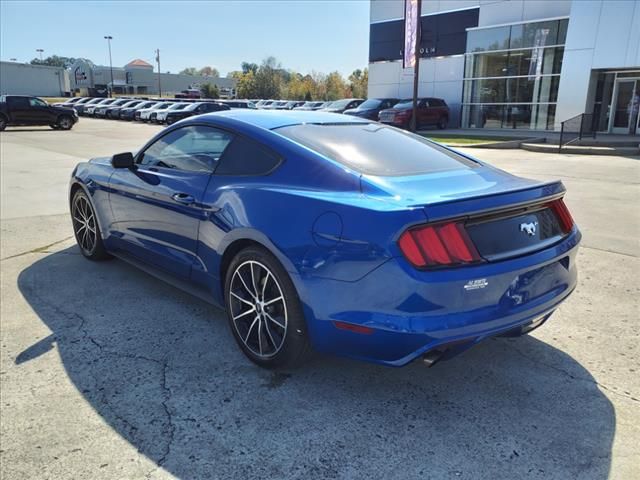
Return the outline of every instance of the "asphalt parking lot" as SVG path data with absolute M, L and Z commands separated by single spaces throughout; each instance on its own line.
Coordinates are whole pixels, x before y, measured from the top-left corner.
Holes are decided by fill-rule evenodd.
M 1 219 L 0 477 L 4 479 L 271 478 L 409 479 L 420 478 L 638 478 L 640 470 L 640 240 L 640 158 L 539 154 L 517 150 L 468 150 L 473 154 L 513 173 L 540 179 L 562 178 L 568 189 L 567 203 L 584 235 L 579 260 L 579 288 L 546 325 L 526 338 L 489 340 L 459 357 L 429 369 L 418 363 L 395 369 L 318 355 L 306 367 L 286 373 L 265 371 L 251 364 L 236 347 L 222 312 L 118 261 L 92 263 L 82 259 L 75 246 L 67 211 L 67 183 L 72 168 L 81 159 L 137 149 L 161 127 L 111 121 L 82 119 L 69 133 L 42 128 L 10 128 L 0 135 L 2 196 Z

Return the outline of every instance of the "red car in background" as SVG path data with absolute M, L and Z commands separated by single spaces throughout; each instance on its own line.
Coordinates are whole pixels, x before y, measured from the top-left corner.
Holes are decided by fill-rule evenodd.
M 443 129 L 447 127 L 449 119 L 449 108 L 444 100 L 437 98 L 419 98 L 417 105 L 417 117 L 416 128 L 433 125 Z M 413 104 L 413 99 L 406 99 L 399 102 L 391 108 L 380 111 L 378 118 L 380 122 L 402 128 L 408 129 L 410 126 Z

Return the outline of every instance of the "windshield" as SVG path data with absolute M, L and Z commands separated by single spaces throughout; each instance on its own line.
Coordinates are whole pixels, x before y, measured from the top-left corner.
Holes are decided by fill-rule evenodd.
M 381 105 L 382 101 L 377 99 L 369 99 L 364 102 L 358 107 L 357 108 L 361 110 L 368 109 L 373 109 L 377 108 Z
M 327 105 L 331 108 L 342 108 L 347 106 L 351 101 L 350 99 L 346 99 L 342 100 L 339 100 L 334 102 L 329 105 Z
M 173 106 L 168 109 L 172 110 L 181 110 L 191 104 L 185 103 L 177 103 L 179 104 L 174 104 Z
M 392 108 L 398 109 L 401 109 L 412 108 L 413 103 L 413 99 L 404 99 L 400 101 Z
M 374 123 L 346 123 L 344 124 L 302 124 L 278 128 L 276 132 L 329 158 L 364 174 L 386 176 L 405 176 L 418 175 L 443 171 L 466 169 L 478 166 L 477 163 L 428 140 L 423 137 L 394 128 Z

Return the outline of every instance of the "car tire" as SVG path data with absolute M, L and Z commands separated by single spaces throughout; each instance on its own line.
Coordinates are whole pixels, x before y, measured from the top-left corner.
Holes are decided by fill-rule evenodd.
M 97 261 L 105 260 L 111 258 L 104 246 L 100 230 L 92 203 L 86 193 L 80 188 L 73 196 L 71 203 L 71 217 L 75 239 L 82 254 L 86 258 L 90 260 Z
M 0 131 L 6 130 L 4 129 L 6 128 L 8 121 L 7 123 L 7 119 L 4 115 L 0 115 Z
M 51 128 L 55 130 L 59 129 L 58 125 L 56 124 L 51 124 L 49 125 L 50 127 Z
M 445 129 L 446 129 L 448 123 L 448 119 L 445 117 L 441 117 L 437 125 L 438 128 L 442 130 Z
M 66 115 L 63 115 L 58 118 L 57 123 L 58 128 L 62 130 L 70 130 L 73 126 L 73 120 L 70 116 Z
M 244 354 L 257 365 L 267 368 L 294 368 L 304 363 L 311 352 L 311 348 L 301 303 L 292 281 L 284 268 L 276 258 L 264 248 L 253 246 L 240 251 L 231 262 L 226 272 L 224 293 L 228 319 L 233 335 Z

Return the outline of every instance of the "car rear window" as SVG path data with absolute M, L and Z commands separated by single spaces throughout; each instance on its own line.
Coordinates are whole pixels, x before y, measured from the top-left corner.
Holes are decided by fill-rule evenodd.
M 419 136 L 391 127 L 370 123 L 348 123 L 344 124 L 304 124 L 282 127 L 274 131 L 333 160 L 341 163 L 363 174 L 383 176 L 406 176 L 477 167 L 478 163 Z

